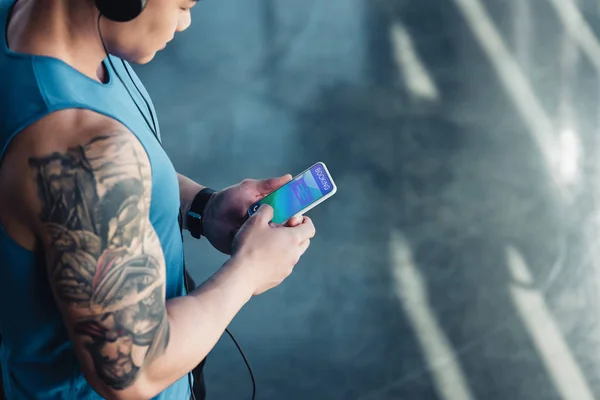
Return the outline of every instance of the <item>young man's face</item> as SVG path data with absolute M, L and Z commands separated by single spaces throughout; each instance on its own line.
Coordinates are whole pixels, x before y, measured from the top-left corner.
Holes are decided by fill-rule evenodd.
M 196 1 L 192 0 L 148 0 L 145 10 L 135 20 L 124 23 L 118 23 L 103 19 L 101 23 L 105 41 L 110 53 L 131 62 L 142 64 L 146 63 L 153 59 L 157 51 L 163 49 L 176 33 L 183 31 L 189 27 L 191 23 L 190 9 L 195 5 Z

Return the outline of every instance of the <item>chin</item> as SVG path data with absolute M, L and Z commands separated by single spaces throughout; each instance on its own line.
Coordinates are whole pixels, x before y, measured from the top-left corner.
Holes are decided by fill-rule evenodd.
M 143 65 L 148 63 L 154 59 L 156 54 L 156 52 L 152 53 L 153 54 L 143 56 L 139 56 L 132 60 L 135 64 Z
M 153 60 L 155 57 L 156 53 L 152 53 L 154 54 L 147 56 L 143 58 L 136 62 L 139 64 L 146 64 Z
M 120 58 L 130 63 L 137 64 L 145 64 L 149 63 L 153 59 L 154 59 L 157 52 L 156 51 L 152 52 L 147 52 L 137 51 L 133 52 L 129 51 L 130 52 L 111 52 L 111 54 Z

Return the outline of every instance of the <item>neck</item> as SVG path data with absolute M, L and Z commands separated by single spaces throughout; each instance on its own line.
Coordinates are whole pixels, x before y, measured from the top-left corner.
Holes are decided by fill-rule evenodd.
M 92 1 L 82 0 L 19 0 L 15 6 L 10 22 L 8 32 L 8 42 L 11 50 L 23 53 L 48 56 L 60 59 L 91 78 L 97 80 L 102 80 L 103 76 L 98 74 L 102 61 L 106 56 L 99 34 L 97 25 L 98 13 Z

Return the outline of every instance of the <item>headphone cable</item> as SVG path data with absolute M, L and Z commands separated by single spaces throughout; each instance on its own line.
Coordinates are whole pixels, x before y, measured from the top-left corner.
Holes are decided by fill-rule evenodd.
M 102 35 L 100 27 L 100 21 L 102 14 L 100 13 L 97 21 L 98 31 L 102 45 L 112 69 L 126 90 L 134 104 L 144 119 L 150 130 L 161 145 L 162 145 L 158 135 L 158 130 L 151 106 L 135 82 L 124 60 L 121 59 L 122 64 L 131 82 L 138 92 L 145 103 L 152 120 L 152 125 L 128 88 L 113 64 Z M 237 348 L 249 372 L 252 383 L 252 400 L 255 400 L 256 390 L 256 384 L 254 375 L 246 356 L 241 347 L 231 332 L 226 327 L 225 331 L 229 336 Z M 192 399 L 197 400 L 193 390 L 192 377 L 191 370 L 188 374 L 188 382 Z M 184 283 L 187 294 L 189 291 L 186 279 L 184 277 Z
M 227 327 L 225 331 L 229 336 L 237 348 L 242 357 L 251 377 L 252 385 L 252 400 L 255 400 L 256 390 L 256 385 L 255 378 L 253 372 L 245 355 L 241 347 L 233 335 Z M 193 389 L 192 380 L 192 376 L 191 372 L 188 376 L 188 381 L 190 388 L 192 400 L 197 400 L 194 393 Z M 188 285 L 187 278 L 186 280 L 184 276 L 184 286 L 187 294 L 190 292 Z
M 237 348 L 239 352 L 242 357 L 245 364 L 249 372 L 251 378 L 252 384 L 252 400 L 255 400 L 256 390 L 256 385 L 255 378 L 253 372 L 245 355 L 241 347 L 227 327 L 225 331 L 230 337 L 233 342 Z
M 102 33 L 101 34 L 100 22 L 102 15 L 101 12 L 98 17 L 97 24 L 99 36 L 104 50 L 110 65 L 113 71 L 118 78 L 121 83 L 126 90 L 131 99 L 143 118 L 151 131 L 159 142 L 160 143 L 155 124 L 154 128 L 150 123 L 146 115 L 138 104 L 133 95 L 118 72 L 113 63 L 109 53 L 106 46 Z M 145 101 L 153 121 L 154 123 L 154 118 L 152 114 L 151 109 L 147 101 L 140 91 L 141 98 Z M 139 89 L 135 83 L 132 78 L 132 82 L 139 92 Z M 130 78 L 131 78 L 129 71 L 125 68 Z M 124 60 L 121 60 L 124 66 L 125 66 Z

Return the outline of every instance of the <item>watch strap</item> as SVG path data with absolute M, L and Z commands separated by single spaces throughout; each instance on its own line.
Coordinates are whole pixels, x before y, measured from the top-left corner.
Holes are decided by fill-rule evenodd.
M 203 234 L 203 224 L 202 217 L 208 202 L 212 196 L 216 191 L 209 188 L 205 188 L 197 193 L 191 205 L 186 217 L 187 219 L 187 227 L 192 237 L 199 239 Z

